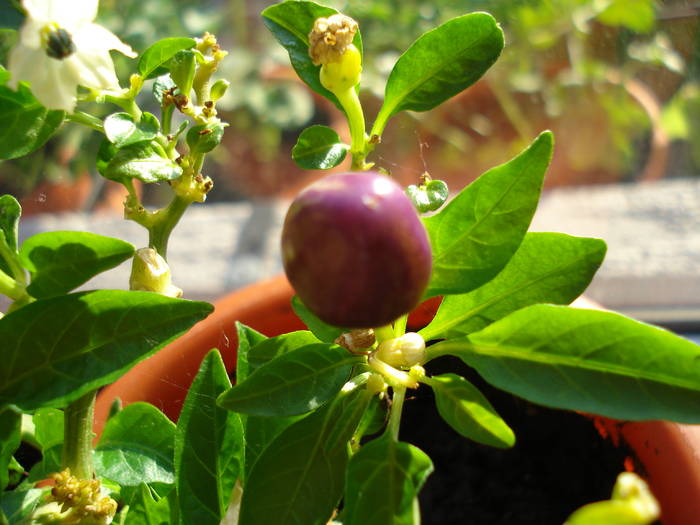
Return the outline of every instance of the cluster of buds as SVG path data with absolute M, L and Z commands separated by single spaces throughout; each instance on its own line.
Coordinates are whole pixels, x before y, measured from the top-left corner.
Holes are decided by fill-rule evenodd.
M 51 476 L 55 484 L 49 495 L 49 501 L 34 512 L 31 521 L 33 525 L 47 525 L 51 524 L 72 525 L 108 525 L 112 522 L 117 509 L 117 503 L 108 496 L 103 495 L 100 481 L 95 479 L 87 480 L 78 478 L 72 475 L 69 468 Z
M 315 22 L 312 30 L 309 35 L 309 55 L 315 65 L 321 65 L 320 82 L 325 88 L 334 93 L 343 92 L 355 87 L 359 82 L 362 69 L 360 52 L 352 42 L 358 28 L 358 23 L 346 15 L 335 14 L 327 18 L 318 18 Z

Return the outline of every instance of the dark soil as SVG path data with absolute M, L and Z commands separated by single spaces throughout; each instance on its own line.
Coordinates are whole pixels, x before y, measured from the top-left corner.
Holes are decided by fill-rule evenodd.
M 573 511 L 584 504 L 609 498 L 617 475 L 625 469 L 624 464 L 630 453 L 601 438 L 591 420 L 575 413 L 541 407 L 492 388 L 456 358 L 442 358 L 428 364 L 429 374 L 455 372 L 466 377 L 482 391 L 515 432 L 517 443 L 513 449 L 503 450 L 481 445 L 459 436 L 441 419 L 435 407 L 431 390 L 422 386 L 405 405 L 400 438 L 419 447 L 433 459 L 435 469 L 422 491 L 420 498 L 424 525 L 561 525 Z

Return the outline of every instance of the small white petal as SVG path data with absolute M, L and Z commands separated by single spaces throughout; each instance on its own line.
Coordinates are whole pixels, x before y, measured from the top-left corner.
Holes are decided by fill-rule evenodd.
M 11 88 L 16 90 L 19 82 L 24 81 L 34 84 L 40 84 L 46 79 L 46 64 L 44 63 L 49 57 L 41 50 L 31 49 L 20 44 L 16 46 L 10 51 L 8 65 L 11 76 L 8 85 Z
M 82 26 L 91 23 L 95 18 L 97 14 L 98 4 L 98 0 L 23 0 L 23 5 L 27 12 L 30 18 L 42 23 L 55 22 L 61 27 L 71 32 L 76 31 Z
M 20 30 L 19 39 L 20 44 L 33 49 L 37 49 L 41 48 L 41 43 L 40 32 L 44 24 L 30 18 L 27 18 Z
M 64 68 L 60 61 L 48 57 L 45 65 L 46 77 L 43 82 L 31 86 L 33 94 L 39 101 L 43 105 L 49 109 L 60 109 L 72 113 L 76 104 L 76 85 L 71 77 L 69 72 Z
M 90 24 L 81 28 L 80 31 L 73 35 L 73 41 L 79 51 L 84 50 L 92 50 L 99 51 L 116 50 L 130 58 L 134 58 L 138 55 L 133 51 L 131 47 L 124 43 L 115 35 L 110 31 L 103 27 L 97 24 Z
M 63 60 L 63 65 L 75 83 L 93 89 L 119 89 L 119 82 L 115 73 L 113 62 L 108 50 L 80 50 Z

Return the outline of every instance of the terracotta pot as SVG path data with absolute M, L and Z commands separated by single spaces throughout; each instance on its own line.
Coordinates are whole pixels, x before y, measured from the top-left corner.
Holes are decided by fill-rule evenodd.
M 235 366 L 237 340 L 234 322 L 239 321 L 269 336 L 305 328 L 290 306 L 293 291 L 286 278 L 282 275 L 236 291 L 216 302 L 214 313 L 196 325 L 186 334 L 150 358 L 140 363 L 116 382 L 102 390 L 97 398 L 95 431 L 99 435 L 113 400 L 118 396 L 125 405 L 137 401 L 147 401 L 162 409 L 171 419 L 176 420 L 188 389 L 203 357 L 211 348 L 218 347 L 230 372 Z M 700 427 L 664 422 L 621 422 L 597 417 L 593 420 L 603 436 L 609 438 L 617 445 L 622 440 L 632 449 L 641 467 L 641 474 L 647 478 L 662 507 L 664 525 L 688 525 L 700 521 Z M 415 330 L 429 322 L 436 310 L 439 300 L 431 300 L 419 306 L 409 317 L 409 328 Z M 573 306 L 595 308 L 599 306 L 581 297 Z

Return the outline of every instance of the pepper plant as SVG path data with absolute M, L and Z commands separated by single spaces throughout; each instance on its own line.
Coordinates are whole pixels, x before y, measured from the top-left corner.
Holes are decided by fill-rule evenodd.
M 262 20 L 289 53 L 293 67 L 308 87 L 331 100 L 347 117 L 352 142 L 345 144 L 336 130 L 316 125 L 302 132 L 292 154 L 301 168 L 331 169 L 350 156 L 351 173 L 329 175 L 302 192 L 291 205 L 283 231 L 282 258 L 297 295 L 291 304 L 308 329 L 270 338 L 240 323 L 234 387 L 216 348 L 203 359 L 176 423 L 145 402 L 114 408 L 99 439 L 93 444 L 93 406 L 97 390 L 164 346 L 212 311 L 209 304 L 181 299 L 182 291 L 173 284 L 166 261 L 169 235 L 190 204 L 203 201 L 213 182 L 202 174 L 205 156 L 219 144 L 226 125 L 217 116 L 216 101 L 228 84 L 213 77 L 225 54 L 213 36 L 162 39 L 141 52 L 126 89 L 110 73 L 109 49 L 135 54 L 112 34 L 90 25 L 98 3 L 84 0 L 78 15 L 59 0 L 24 0 L 25 22 L 8 70 L 0 69 L 0 113 L 8 119 L 0 147 L 2 158 L 18 157 L 40 147 L 62 125 L 83 125 L 105 136 L 95 159 L 99 173 L 128 187 L 124 216 L 148 229 L 150 245 L 138 250 L 122 241 L 85 232 L 45 232 L 18 243 L 19 204 L 10 194 L 0 198 L 0 291 L 13 301 L 0 323 L 4 365 L 0 378 L 0 523 L 323 525 L 398 525 L 420 523 L 419 491 L 433 468 L 429 456 L 401 438 L 402 416 L 407 392 L 428 387 L 435 393 L 436 410 L 458 435 L 502 449 L 513 445 L 517 437 L 480 391 L 457 373 L 431 375 L 423 366 L 443 355 L 457 356 L 491 384 L 535 403 L 629 420 L 661 419 L 700 424 L 699 347 L 671 333 L 614 313 L 568 307 L 586 288 L 606 254 L 603 240 L 529 231 L 553 148 L 552 134 L 544 131 L 516 158 L 485 173 L 450 199 L 443 183 L 424 175 L 404 192 L 370 158 L 391 118 L 402 111 L 428 111 L 476 82 L 497 59 L 505 43 L 498 23 L 487 13 L 464 14 L 424 34 L 400 56 L 387 80 L 384 101 L 369 130 L 359 96 L 363 44 L 357 22 L 312 1 L 287 1 L 265 8 Z M 621 515 L 631 523 L 651 523 L 659 512 L 644 485 L 624 478 L 610 500 L 575 512 L 570 523 L 595 523 Z M 95 275 L 131 259 L 130 290 L 73 291 Z M 169 184 L 173 200 L 161 210 L 147 210 L 139 201 L 132 181 Z M 433 319 L 417 332 L 407 332 L 407 315 L 422 299 L 442 298 Z M 75 107 L 82 100 L 114 105 L 117 110 L 101 121 Z M 142 110 L 138 97 L 149 84 L 160 108 L 158 116 Z M 41 453 L 35 466 L 21 464 L 20 443 Z M 91 31 L 100 45 L 83 49 L 75 31 Z M 46 62 L 53 76 L 33 70 L 25 61 L 29 55 Z

